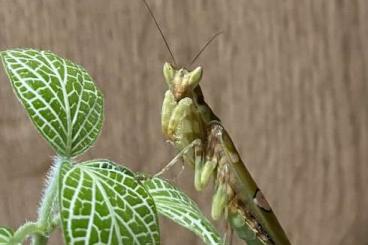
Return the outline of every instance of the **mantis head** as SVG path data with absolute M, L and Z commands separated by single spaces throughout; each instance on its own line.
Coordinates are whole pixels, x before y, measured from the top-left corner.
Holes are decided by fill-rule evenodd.
M 163 67 L 163 73 L 167 84 L 168 84 L 169 88 L 177 101 L 178 101 L 185 97 L 190 97 L 192 92 L 198 85 L 201 79 L 202 75 L 202 68 L 198 67 L 191 71 L 189 71 L 183 68 L 176 69 L 169 63 L 165 63 Z

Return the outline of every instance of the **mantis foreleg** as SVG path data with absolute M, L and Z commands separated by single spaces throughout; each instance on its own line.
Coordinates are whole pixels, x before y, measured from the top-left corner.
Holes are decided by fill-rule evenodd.
M 187 152 L 196 146 L 201 144 L 200 141 L 201 140 L 194 140 L 192 143 L 187 146 L 174 157 L 168 164 L 157 173 L 153 176 L 156 177 L 158 177 L 164 174 L 179 161 L 179 159 L 183 157 Z

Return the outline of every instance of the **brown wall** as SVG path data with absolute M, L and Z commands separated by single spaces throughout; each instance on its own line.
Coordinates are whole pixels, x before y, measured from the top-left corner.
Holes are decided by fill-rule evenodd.
M 179 61 L 184 65 L 202 44 L 216 31 L 223 30 L 224 34 L 206 50 L 197 63 L 203 65 L 205 73 L 202 84 L 207 101 L 221 118 L 247 162 L 248 168 L 268 198 L 293 244 L 367 244 L 368 218 L 368 197 L 366 188 L 368 184 L 368 84 L 368 2 L 364 0 L 297 1 L 235 0 L 231 1 L 217 0 L 150 0 L 152 7 Z M 108 158 L 134 169 L 154 173 L 174 156 L 173 150 L 164 142 L 160 130 L 160 109 L 165 86 L 161 73 L 162 63 L 170 58 L 153 23 L 140 1 L 106 0 L 0 0 L 0 49 L 27 47 L 51 50 L 86 67 L 104 93 L 106 116 L 103 132 L 95 146 L 84 158 Z M 37 205 L 44 177 L 53 153 L 36 132 L 12 92 L 8 81 L 1 70 L 0 78 L 0 223 L 15 227 L 27 220 L 35 219 Z M 162 227 L 163 244 L 201 244 L 192 234 L 165 221 Z M 177 182 L 204 207 L 210 203 L 210 192 L 196 193 L 192 186 L 192 171 L 187 167 Z M 52 244 L 59 244 L 54 237 Z

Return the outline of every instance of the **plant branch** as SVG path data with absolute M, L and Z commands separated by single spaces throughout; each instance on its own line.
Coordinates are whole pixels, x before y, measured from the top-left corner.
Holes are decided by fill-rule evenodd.
M 44 232 L 40 228 L 38 224 L 33 222 L 28 222 L 26 223 L 20 227 L 18 229 L 14 234 L 11 240 L 10 239 L 10 244 L 18 244 L 24 241 L 29 235 L 37 233 L 41 233 Z
M 53 166 L 51 168 L 43 198 L 42 197 L 40 208 L 38 214 L 38 219 L 37 223 L 43 232 L 40 234 L 34 234 L 32 241 L 32 245 L 40 245 L 47 244 L 49 232 L 50 234 L 58 224 L 58 221 L 52 220 L 52 213 L 56 199 L 57 199 L 59 177 L 62 165 L 69 162 L 68 160 L 57 157 L 55 158 Z

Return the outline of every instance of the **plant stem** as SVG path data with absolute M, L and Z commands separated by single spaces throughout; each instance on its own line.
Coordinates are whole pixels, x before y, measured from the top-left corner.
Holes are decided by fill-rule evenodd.
M 46 245 L 48 241 L 48 237 L 46 236 L 44 236 L 40 234 L 34 234 L 32 240 L 32 245 Z
M 43 245 L 47 244 L 48 240 L 48 235 L 59 225 L 60 221 L 59 214 L 52 216 L 55 202 L 57 198 L 59 177 L 63 164 L 70 164 L 70 161 L 68 159 L 64 159 L 57 157 L 59 158 L 55 158 L 53 166 L 51 168 L 44 195 L 41 201 L 41 205 L 38 214 L 38 222 L 28 222 L 21 226 L 14 234 L 9 243 L 10 245 L 22 243 L 28 236 L 33 235 L 32 240 L 32 245 Z
M 30 234 L 41 233 L 42 231 L 37 223 L 31 222 L 27 222 L 29 223 L 26 223 L 20 227 L 18 229 L 14 234 L 11 240 L 10 244 L 18 244 L 24 241 Z
M 63 163 L 67 161 L 58 157 L 54 160 L 54 164 L 51 168 L 47 186 L 45 192 L 44 190 L 44 195 L 41 201 L 41 205 L 39 210 L 37 223 L 42 230 L 42 234 L 34 234 L 32 241 L 32 245 L 42 245 L 47 244 L 48 238 L 48 234 L 44 234 L 52 231 L 54 229 L 49 229 L 52 224 L 51 217 L 54 206 L 54 204 L 57 198 L 58 187 L 58 183 L 60 171 Z

